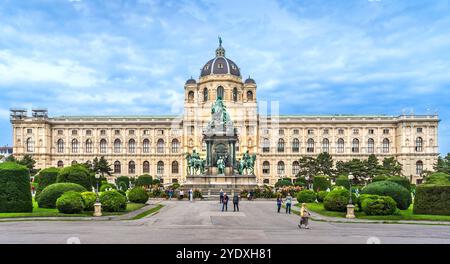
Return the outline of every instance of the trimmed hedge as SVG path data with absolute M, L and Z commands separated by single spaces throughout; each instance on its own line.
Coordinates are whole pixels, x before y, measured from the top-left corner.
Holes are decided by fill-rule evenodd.
M 373 176 L 372 182 L 385 181 L 390 177 L 383 175 L 378 175 L 374 177 Z
M 325 209 L 329 211 L 334 211 L 345 212 L 349 201 L 349 190 L 348 190 L 344 188 L 337 188 L 328 193 L 324 200 L 323 204 Z M 357 201 L 356 197 L 353 193 L 352 195 L 352 199 L 353 201 Z
M 349 181 L 348 177 L 344 175 L 341 175 L 336 178 L 336 186 L 341 186 L 347 189 L 349 189 L 350 184 Z
M 74 183 L 78 184 L 82 186 L 87 190 L 91 190 L 92 189 L 91 178 L 89 171 L 86 167 L 85 167 L 81 165 L 77 164 L 67 167 L 63 168 L 58 175 L 57 179 L 57 183 L 67 182 Z
M 428 184 L 424 184 L 416 187 L 416 193 L 413 210 L 413 214 L 420 214 L 443 215 L 450 215 L 450 185 L 440 185 Z
M 307 182 L 305 178 L 306 177 L 300 177 L 296 178 L 296 179 L 294 183 L 294 186 L 300 186 L 305 187 L 307 186 Z
M 302 203 L 310 203 L 315 201 L 316 199 L 316 195 L 314 191 L 310 190 L 303 190 L 299 192 L 298 191 L 297 198 L 297 202 Z
M 408 209 L 412 202 L 411 193 L 404 187 L 396 183 L 388 181 L 379 181 L 381 182 L 376 182 L 368 184 L 361 192 L 361 194 L 374 194 L 384 196 L 389 196 L 393 198 L 396 202 L 399 209 L 404 210 Z
M 320 191 L 316 194 L 317 198 L 316 196 L 318 202 L 323 203 L 324 199 L 328 194 L 328 192 L 326 191 Z
M 86 192 L 87 190 L 82 186 L 78 184 L 74 183 L 56 183 L 46 187 L 41 193 L 39 197 L 38 204 L 40 208 L 55 208 L 56 206 L 56 202 L 59 197 L 66 192 L 71 191 L 82 192 Z
M 440 172 L 436 172 L 427 177 L 425 183 L 427 184 L 446 185 L 450 185 L 450 175 Z
M 331 187 L 331 183 L 329 177 L 328 177 L 324 175 L 316 175 L 313 180 L 313 190 L 316 192 L 321 191 L 325 191 L 329 188 Z
M 17 164 L 13 162 L 5 162 L 0 164 L 0 212 L 32 212 L 33 207 L 32 200 L 29 171 L 27 167 Z
M 275 187 L 282 187 L 289 186 L 293 186 L 293 184 L 291 180 L 292 179 L 282 179 L 280 180 L 275 183 Z
M 100 194 L 100 201 L 102 205 L 102 209 L 106 212 L 117 212 L 126 211 L 127 201 L 126 197 L 119 193 L 118 191 L 114 190 L 109 190 L 111 191 L 107 191 Z
M 398 176 L 392 176 L 387 179 L 387 181 L 394 182 L 404 187 L 409 191 L 411 191 L 411 186 L 410 182 L 406 177 Z
M 148 175 L 142 175 L 140 176 L 139 176 L 135 183 L 135 186 L 149 186 L 153 184 L 153 180 L 152 176 Z
M 80 213 L 84 210 L 84 205 L 82 196 L 79 192 L 73 191 L 68 191 L 63 194 L 57 199 L 56 203 L 56 207 L 60 213 L 71 214 L 75 214 Z
M 396 203 L 392 198 L 388 196 L 383 196 L 373 195 L 369 197 L 368 197 L 361 202 L 362 207 L 362 211 L 367 215 L 391 215 L 395 213 L 397 209 Z
M 98 196 L 94 193 L 89 191 L 87 192 L 82 192 L 81 195 L 83 200 L 84 206 L 84 210 L 87 211 L 94 211 L 94 205 L 96 201 L 97 197 Z
M 101 185 L 99 189 L 99 192 L 103 192 L 107 190 L 108 189 L 114 189 L 115 191 L 116 187 L 116 186 L 112 184 L 108 183 L 105 183 Z
M 139 203 L 144 203 L 144 204 L 148 201 L 149 197 L 149 195 L 146 190 L 142 187 L 136 187 L 128 191 L 128 199 L 130 202 Z
M 51 167 L 41 170 L 35 177 L 35 181 L 38 185 L 36 189 L 36 194 L 35 196 L 37 200 L 39 196 L 39 195 L 45 187 L 46 187 L 52 184 L 56 183 L 58 174 L 59 174 L 60 170 L 60 169 L 55 167 Z
M 130 185 L 130 181 L 129 177 L 125 176 L 120 176 L 115 180 L 116 186 L 117 184 L 118 189 L 127 190 L 129 189 Z

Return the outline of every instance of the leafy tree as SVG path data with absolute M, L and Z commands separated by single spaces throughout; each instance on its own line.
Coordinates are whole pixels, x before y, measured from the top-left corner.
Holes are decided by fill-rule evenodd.
M 17 163 L 17 159 L 12 155 L 9 155 L 5 160 L 5 162 L 13 162 Z
M 365 163 L 366 169 L 366 174 L 369 178 L 373 178 L 373 177 L 381 174 L 382 169 L 381 165 L 380 165 L 377 157 L 373 154 L 370 154 L 368 158 Z
M 396 176 L 401 175 L 402 169 L 402 165 L 394 158 L 396 157 L 391 157 L 387 158 L 384 158 L 382 165 L 384 174 L 385 174 L 389 176 Z
M 106 174 L 110 176 L 112 175 L 112 170 L 111 166 L 106 159 L 105 159 L 103 155 L 99 160 L 96 156 L 93 161 L 92 167 L 93 172 L 97 173 L 101 173 L 103 177 Z
M 34 176 L 39 170 L 35 168 L 36 161 L 33 159 L 31 155 L 27 154 L 25 154 L 21 160 L 17 161 L 18 165 L 19 164 L 27 167 L 30 173 L 30 176 Z
M 313 178 L 317 173 L 318 168 L 316 159 L 312 157 L 303 157 L 299 159 L 299 165 L 300 169 L 298 175 L 297 173 L 297 177 L 302 177 L 308 178 L 308 185 L 310 185 L 310 184 L 313 179 Z
M 317 172 L 324 175 L 330 176 L 330 177 L 334 175 L 333 164 L 334 163 L 332 157 L 329 153 L 325 152 L 319 154 L 316 159 Z
M 445 157 L 441 158 L 443 157 L 439 156 L 436 164 L 434 164 L 433 168 L 436 172 L 440 172 L 448 174 L 450 174 L 450 153 L 448 153 Z

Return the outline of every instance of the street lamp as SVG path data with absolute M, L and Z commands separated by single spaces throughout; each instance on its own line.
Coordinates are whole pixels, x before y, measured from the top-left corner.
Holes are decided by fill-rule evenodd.
M 352 193 L 351 188 L 352 180 L 354 179 L 354 175 L 353 177 L 352 173 L 349 173 L 348 177 L 349 181 L 349 201 L 347 207 L 347 211 L 346 218 L 355 218 L 354 209 L 355 206 L 353 205 L 352 198 Z
M 305 179 L 307 182 L 307 188 L 310 189 L 310 185 L 309 181 L 310 177 L 307 175 L 306 174 Z
M 98 188 L 98 184 L 101 174 L 97 172 L 95 175 L 96 183 L 96 197 L 97 195 L 96 201 L 94 205 L 94 216 L 100 216 L 102 215 L 101 208 L 101 204 L 99 198 Z

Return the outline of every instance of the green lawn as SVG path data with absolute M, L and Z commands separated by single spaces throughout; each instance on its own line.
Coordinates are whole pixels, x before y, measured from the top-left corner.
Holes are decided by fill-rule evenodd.
M 369 216 L 362 212 L 355 212 L 355 216 L 359 219 L 382 220 L 416 220 L 421 221 L 419 220 L 426 221 L 450 221 L 450 216 L 440 215 L 429 215 L 413 214 L 413 204 L 406 210 L 400 210 L 398 215 L 378 216 Z M 346 212 L 340 212 L 326 211 L 322 203 L 308 203 L 307 206 L 310 211 L 326 216 L 335 217 L 345 218 Z M 295 205 L 299 207 L 299 204 Z
M 80 214 L 65 214 L 59 213 L 57 209 L 43 208 L 39 208 L 37 202 L 33 199 L 33 212 L 29 213 L 0 213 L 0 218 L 9 218 L 32 217 L 85 217 L 92 216 L 94 212 L 84 212 Z M 128 203 L 127 207 L 125 212 L 103 212 L 103 214 L 108 216 L 113 215 L 119 215 L 134 211 L 141 208 L 146 204 Z
M 130 220 L 135 220 L 140 219 L 149 215 L 160 210 L 164 205 L 158 204 L 158 205 L 152 208 L 137 215 Z

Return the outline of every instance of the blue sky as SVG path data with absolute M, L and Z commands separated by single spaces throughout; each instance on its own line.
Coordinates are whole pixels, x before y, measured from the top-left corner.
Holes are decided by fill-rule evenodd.
M 191 75 L 196 78 L 205 62 L 213 57 L 218 35 L 222 36 L 228 57 L 237 63 L 244 77 L 251 75 L 258 83 L 258 100 L 263 101 L 278 100 L 281 114 L 376 114 L 399 115 L 404 111 L 425 114 L 437 112 L 442 120 L 439 130 L 441 153 L 450 153 L 450 1 L 351 0 L 297 0 L 275 1 L 270 0 L 204 1 L 136 0 L 132 1 L 60 0 L 21 1 L 13 0 L 2 0 L 0 6 L 0 145 L 11 144 L 12 140 L 9 107 L 47 107 L 51 116 L 66 115 L 119 115 L 178 114 L 182 104 L 184 83 Z

